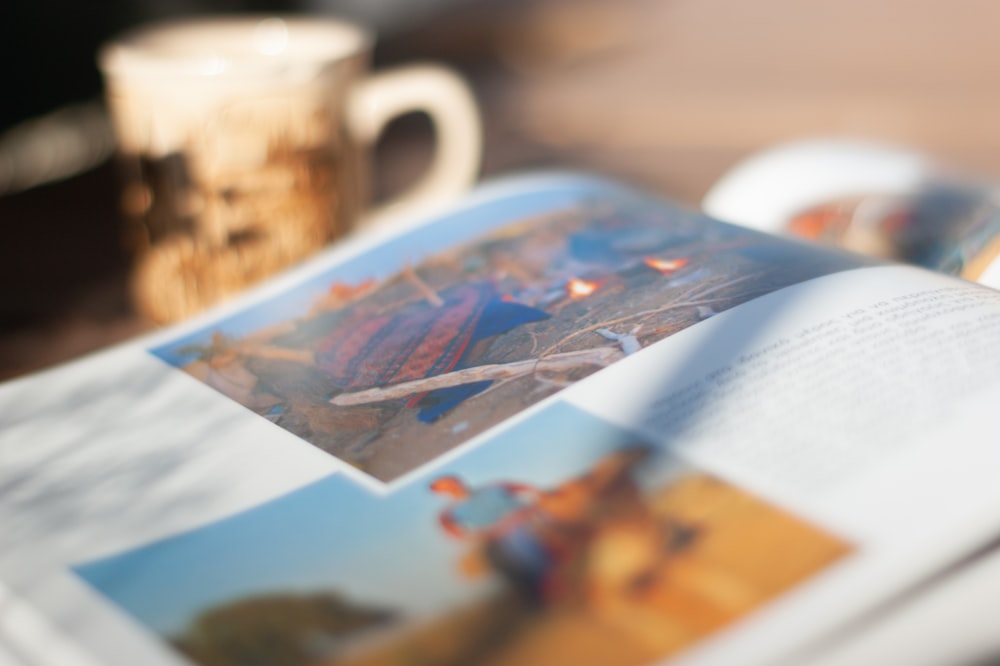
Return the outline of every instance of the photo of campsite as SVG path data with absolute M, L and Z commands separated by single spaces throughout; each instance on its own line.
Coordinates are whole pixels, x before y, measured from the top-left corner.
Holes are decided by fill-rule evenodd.
M 459 215 L 466 235 L 459 241 L 433 224 L 396 241 L 394 252 L 384 246 L 192 334 L 151 350 L 155 355 L 308 442 L 382 481 L 393 480 L 569 385 L 626 356 L 727 309 L 786 286 L 858 265 L 861 260 L 765 236 L 633 195 L 585 193 L 536 210 L 519 210 L 486 225 L 483 210 L 474 208 Z M 426 252 L 407 254 L 398 247 L 423 245 Z
M 336 474 L 262 506 L 196 530 L 119 555 L 75 567 L 76 575 L 200 666 L 233 666 L 262 663 L 278 666 L 487 665 L 627 665 L 653 663 L 692 647 L 851 554 L 853 546 L 839 537 L 568 404 L 556 402 L 446 464 L 427 471 L 384 496 L 341 474 Z

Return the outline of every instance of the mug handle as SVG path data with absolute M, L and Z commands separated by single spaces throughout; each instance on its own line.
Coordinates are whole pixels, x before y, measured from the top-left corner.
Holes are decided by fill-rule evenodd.
M 352 87 L 347 100 L 346 118 L 349 131 L 362 143 L 372 144 L 392 119 L 409 112 L 426 112 L 430 118 L 435 131 L 436 143 L 433 160 L 425 175 L 415 184 L 389 201 L 364 214 L 362 224 L 381 221 L 408 209 L 427 207 L 454 198 L 467 190 L 476 180 L 480 166 L 482 150 L 482 130 L 479 112 L 472 92 L 461 77 L 446 67 L 430 64 L 421 64 L 398 67 L 371 75 Z

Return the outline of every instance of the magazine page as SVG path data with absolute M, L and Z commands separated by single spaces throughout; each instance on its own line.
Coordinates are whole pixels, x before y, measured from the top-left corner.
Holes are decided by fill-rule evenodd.
M 856 252 L 914 264 L 1000 289 L 1000 208 L 995 184 L 938 164 L 927 157 L 902 148 L 861 141 L 841 139 L 813 139 L 775 146 L 750 156 L 723 175 L 703 199 L 703 210 L 719 218 L 773 233 L 783 233 Z
M 0 387 L 0 579 L 6 589 L 0 636 L 19 636 L 38 663 L 52 663 L 57 640 L 30 640 L 12 624 L 33 622 L 37 636 L 63 636 L 71 648 L 109 664 L 297 664 L 768 663 L 802 654 L 852 618 L 899 594 L 996 534 L 1000 492 L 990 475 L 1000 453 L 988 444 L 999 395 L 1000 295 L 979 286 L 726 225 L 605 182 L 576 176 L 547 176 L 494 184 L 448 215 L 357 240 L 199 320 L 56 370 Z
M 935 666 L 941 664 L 959 664 L 967 666 L 986 666 L 1000 662 L 1000 639 L 997 635 L 995 620 L 1000 609 L 1000 601 L 995 593 L 996 581 L 1000 575 L 1000 555 L 994 545 L 955 566 L 892 605 L 887 612 L 875 614 L 852 626 L 853 631 L 841 633 L 826 641 L 808 656 L 808 662 L 814 666 L 831 666 L 861 664 L 906 664 L 910 666 Z

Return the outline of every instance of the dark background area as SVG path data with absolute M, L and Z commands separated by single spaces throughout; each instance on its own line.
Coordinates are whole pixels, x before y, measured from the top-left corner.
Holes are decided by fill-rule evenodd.
M 823 0 L 804 4 L 795 0 L 433 0 L 304 0 L 281 2 L 246 0 L 114 0 L 98 3 L 12 0 L 0 7 L 0 82 L 0 158 L 6 137 L 20 123 L 74 103 L 99 99 L 101 85 L 94 58 L 98 45 L 123 29 L 152 20 L 203 13 L 256 12 L 333 13 L 367 23 L 379 31 L 376 67 L 420 58 L 446 61 L 467 76 L 482 106 L 485 132 L 484 177 L 528 169 L 554 167 L 595 171 L 630 182 L 686 204 L 696 205 L 711 183 L 742 157 L 775 143 L 814 135 L 868 138 L 912 147 L 944 162 L 1000 181 L 1000 42 L 994 37 L 1000 6 L 989 0 L 883 0 Z M 129 259 L 121 251 L 114 167 L 107 160 L 82 173 L 21 192 L 0 195 L 0 378 L 16 376 L 151 329 L 130 307 L 125 287 Z M 427 122 L 417 116 L 396 121 L 377 148 L 377 190 L 383 195 L 403 187 L 427 162 L 430 142 Z
M 15 376 L 152 328 L 132 310 L 125 283 L 130 261 L 121 247 L 116 170 L 109 160 L 69 178 L 0 196 L 0 225 L 3 235 L 0 253 L 0 378 Z M 314 3 L 243 0 L 159 0 L 82 3 L 66 0 L 35 2 L 17 1 L 4 5 L 0 31 L 0 52 L 6 64 L 0 71 L 5 102 L 0 109 L 0 131 L 9 130 L 62 108 L 101 99 L 102 85 L 94 56 L 101 44 L 120 32 L 142 23 L 192 15 L 238 13 L 331 13 L 360 21 L 399 41 L 431 19 L 448 4 L 450 9 L 470 2 L 341 2 Z M 378 149 L 397 166 L 384 174 L 377 185 L 382 192 L 395 191 L 410 181 L 430 158 L 430 124 L 422 117 L 407 117 L 394 124 Z M 407 59 L 410 50 L 388 42 L 385 57 L 380 50 L 375 56 L 378 63 Z

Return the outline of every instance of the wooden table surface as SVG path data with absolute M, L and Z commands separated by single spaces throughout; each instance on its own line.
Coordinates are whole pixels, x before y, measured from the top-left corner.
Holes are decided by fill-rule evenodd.
M 380 65 L 427 57 L 448 61 L 467 75 L 482 103 L 486 133 L 483 177 L 527 169 L 557 167 L 595 171 L 628 181 L 694 206 L 714 180 L 741 158 L 775 143 L 813 136 L 846 136 L 873 139 L 915 148 L 945 163 L 1000 179 L 1000 41 L 994 37 L 1000 21 L 1000 3 L 984 0 L 836 0 L 543 0 L 461 3 L 440 17 L 383 41 L 376 55 Z M 128 263 L 117 245 L 116 186 L 110 164 L 68 180 L 0 199 L 0 285 L 0 379 L 26 373 L 107 345 L 152 328 L 133 312 L 124 289 Z M 396 125 L 379 148 L 379 189 L 390 192 L 418 171 L 426 158 L 428 141 L 422 123 L 414 120 Z

